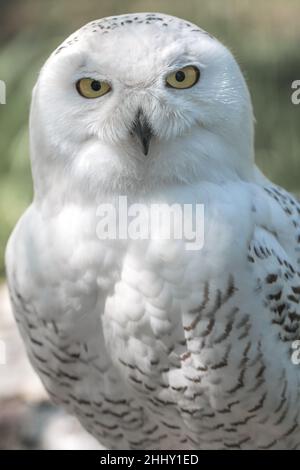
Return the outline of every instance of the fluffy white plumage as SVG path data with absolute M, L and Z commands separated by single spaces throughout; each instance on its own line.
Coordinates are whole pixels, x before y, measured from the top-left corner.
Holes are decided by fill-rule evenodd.
M 300 448 L 299 393 L 300 368 L 291 362 L 292 341 L 300 338 L 300 290 L 299 267 L 300 233 L 300 206 L 292 196 L 268 181 L 254 165 L 252 106 L 247 87 L 237 64 L 229 51 L 214 38 L 194 25 L 170 16 L 149 13 L 108 18 L 93 22 L 76 32 L 55 51 L 43 67 L 33 94 L 30 131 L 32 166 L 35 193 L 33 203 L 19 222 L 9 242 L 6 259 L 9 285 L 15 314 L 31 360 L 51 397 L 77 416 L 86 428 L 109 448 L 167 448 L 171 449 L 234 448 Z M 96 235 L 96 207 L 106 201 L 113 202 L 124 193 L 133 202 L 203 203 L 205 207 L 205 246 L 198 252 L 186 251 L 180 241 L 100 241 Z M 166 78 L 171 72 L 192 64 L 200 70 L 200 80 L 191 88 L 180 90 L 166 87 Z M 84 77 L 107 81 L 112 91 L 97 99 L 85 99 L 77 92 L 75 83 Z M 147 120 L 152 136 L 147 157 L 132 130 L 139 113 Z

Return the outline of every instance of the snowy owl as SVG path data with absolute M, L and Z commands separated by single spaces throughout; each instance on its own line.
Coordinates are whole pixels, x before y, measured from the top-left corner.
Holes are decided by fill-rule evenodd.
M 84 427 L 109 449 L 300 449 L 300 368 L 297 353 L 300 337 L 300 205 L 294 197 L 268 180 L 255 166 L 253 113 L 250 96 L 241 71 L 229 50 L 207 32 L 184 20 L 157 13 L 142 13 L 105 18 L 90 23 L 72 35 L 51 55 L 42 69 L 33 92 L 30 127 L 34 201 L 17 225 L 9 241 L 6 254 L 7 275 L 14 312 L 31 361 L 52 399 L 77 416 Z M 99 205 L 109 204 L 117 210 L 120 196 L 126 196 L 129 204 L 204 205 L 204 243 L 200 250 L 186 250 L 186 239 L 150 237 L 144 239 L 99 237 L 97 230 Z

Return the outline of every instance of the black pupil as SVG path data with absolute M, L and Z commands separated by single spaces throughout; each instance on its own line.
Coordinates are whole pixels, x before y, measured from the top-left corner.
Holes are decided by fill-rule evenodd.
M 178 71 L 175 76 L 176 80 L 176 81 L 181 82 L 183 82 L 185 80 L 186 76 L 184 72 L 182 71 Z
M 91 88 L 95 91 L 99 91 L 101 88 L 101 83 L 98 81 L 95 80 L 91 82 Z

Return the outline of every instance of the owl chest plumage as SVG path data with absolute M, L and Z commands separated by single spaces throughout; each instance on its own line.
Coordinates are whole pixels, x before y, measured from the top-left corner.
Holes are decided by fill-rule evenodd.
M 167 270 L 158 271 L 141 268 L 141 257 L 137 261 L 131 260 L 130 267 L 126 267 L 112 297 L 108 300 L 103 317 L 103 326 L 110 354 L 121 375 L 137 398 L 154 418 L 172 433 L 174 439 L 181 445 L 209 448 L 251 448 L 254 444 L 263 448 L 275 446 L 282 433 L 280 424 L 285 420 L 290 424 L 293 414 L 290 401 L 286 395 L 287 380 L 284 369 L 270 363 L 270 358 L 265 355 L 261 337 L 255 332 L 257 325 L 252 319 L 245 301 L 245 293 L 238 288 L 234 273 L 224 273 L 217 283 L 213 280 L 199 284 L 193 306 L 189 304 L 192 294 L 188 273 L 195 267 L 189 254 L 185 263 L 181 261 L 181 269 L 176 263 L 169 265 Z M 289 447 L 295 444 L 294 436 L 288 442 Z M 273 386 L 281 393 L 272 394 Z M 150 278 L 154 283 L 149 286 Z
M 280 359 L 280 351 L 272 359 L 265 346 L 265 331 L 268 326 L 260 316 L 252 313 L 261 309 L 262 301 L 256 284 L 242 281 L 251 278 L 252 265 L 248 260 L 245 264 L 239 252 L 243 247 L 236 246 L 238 264 L 228 263 L 228 256 L 224 256 L 232 242 L 234 231 L 228 236 L 225 246 L 215 246 L 216 254 L 210 250 L 210 244 L 199 253 L 188 252 L 180 242 L 148 240 L 134 242 L 114 241 L 104 242 L 99 240 L 87 222 L 60 225 L 57 219 L 52 226 L 41 224 L 41 238 L 50 242 L 46 259 L 40 261 L 37 275 L 17 272 L 11 292 L 17 317 L 31 360 L 42 379 L 51 397 L 77 415 L 85 427 L 102 442 L 110 447 L 215 448 L 252 448 L 256 445 L 262 448 L 281 446 L 295 447 L 293 403 L 296 399 L 296 389 L 291 393 L 291 379 Z M 35 293 L 29 302 L 25 291 Z M 277 344 L 273 333 L 269 344 Z M 47 267 L 47 280 L 42 274 Z

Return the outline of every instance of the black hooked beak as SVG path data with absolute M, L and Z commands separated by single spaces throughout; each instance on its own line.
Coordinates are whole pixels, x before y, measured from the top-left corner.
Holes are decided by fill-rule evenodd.
M 151 127 L 149 123 L 142 110 L 140 109 L 139 109 L 133 124 L 131 135 L 136 135 L 141 142 L 142 143 L 143 151 L 144 155 L 148 155 L 149 149 L 150 141 L 153 136 L 152 128 Z

